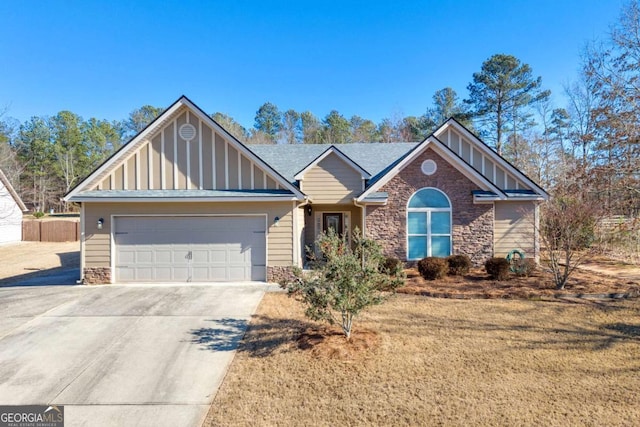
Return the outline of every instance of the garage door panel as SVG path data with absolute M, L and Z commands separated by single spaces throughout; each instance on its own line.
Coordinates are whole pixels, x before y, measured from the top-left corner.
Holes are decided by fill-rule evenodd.
M 266 253 L 265 224 L 264 217 L 118 217 L 115 222 L 116 260 L 116 280 L 120 282 L 132 282 L 137 281 L 148 282 L 187 281 L 197 282 L 228 281 L 265 280 Z

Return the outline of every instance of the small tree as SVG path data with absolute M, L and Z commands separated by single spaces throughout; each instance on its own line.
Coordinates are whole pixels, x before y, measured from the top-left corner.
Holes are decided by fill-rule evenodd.
M 321 235 L 316 242 L 322 256 L 315 270 L 304 274 L 300 269 L 294 269 L 295 279 L 283 284 L 289 295 L 295 297 L 306 306 L 305 316 L 317 321 L 327 321 L 331 324 L 339 324 L 346 338 L 350 338 L 354 320 L 361 311 L 373 305 L 382 303 L 389 294 L 387 291 L 393 291 L 404 282 L 403 277 L 380 273 L 380 265 L 384 260 L 380 246 L 375 241 L 364 238 L 356 228 L 350 244 L 345 236 L 341 237 L 332 230 Z
M 586 200 L 579 196 L 562 194 L 555 197 L 542 207 L 540 229 L 540 238 L 547 252 L 547 261 L 553 275 L 556 289 L 564 289 L 569 277 L 583 261 L 588 252 L 587 250 L 594 241 L 594 229 L 598 216 L 597 204 Z

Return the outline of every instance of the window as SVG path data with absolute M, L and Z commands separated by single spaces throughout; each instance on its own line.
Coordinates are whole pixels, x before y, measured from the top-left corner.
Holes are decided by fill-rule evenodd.
M 415 260 L 430 256 L 444 257 L 451 254 L 451 205 L 447 196 L 439 190 L 432 188 L 424 188 L 413 194 L 409 201 L 407 212 L 408 260 Z

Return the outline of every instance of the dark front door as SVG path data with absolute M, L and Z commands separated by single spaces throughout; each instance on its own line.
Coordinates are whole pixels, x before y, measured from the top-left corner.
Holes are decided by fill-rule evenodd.
M 343 213 L 323 213 L 323 232 L 327 233 L 329 229 L 333 229 L 340 237 L 343 232 Z

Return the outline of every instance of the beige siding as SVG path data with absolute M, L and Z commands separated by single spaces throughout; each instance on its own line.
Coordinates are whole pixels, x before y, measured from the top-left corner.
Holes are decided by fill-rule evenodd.
M 267 238 L 267 249 L 268 257 L 267 262 L 269 266 L 288 266 L 296 261 L 293 251 L 293 204 L 289 201 L 276 203 L 137 203 L 85 203 L 85 267 L 110 267 L 110 257 L 111 225 L 112 215 L 208 215 L 221 214 L 226 215 L 245 214 L 267 214 L 268 233 Z M 98 230 L 96 225 L 99 218 L 104 218 L 104 224 L 102 230 Z M 277 226 L 273 225 L 275 216 L 280 218 Z
M 362 181 L 360 173 L 335 154 L 331 153 L 316 165 L 306 172 L 301 183 L 301 188 L 303 192 L 311 197 L 315 203 L 352 203 L 352 199 L 362 192 Z
M 449 128 L 437 137 L 444 143 L 469 164 L 473 166 L 478 172 L 482 173 L 485 177 L 499 188 L 504 189 L 531 189 L 505 169 L 497 165 L 490 157 L 483 154 L 478 150 L 473 149 L 474 143 L 453 129 Z M 505 174 L 507 178 L 505 183 Z
M 126 157 L 96 178 L 89 188 L 102 190 L 111 189 L 117 190 L 178 189 L 274 189 L 278 188 L 274 176 L 260 167 L 238 149 L 235 141 L 226 138 L 185 108 L 148 136 L 147 140 L 137 143 L 135 150 L 128 152 Z M 180 126 L 186 123 L 192 124 L 196 130 L 195 138 L 188 142 L 182 139 L 178 134 Z
M 535 257 L 535 225 L 534 214 L 535 206 L 533 202 L 495 202 L 494 233 L 494 250 L 495 256 L 502 257 L 507 255 L 511 250 L 516 249 L 523 250 L 528 257 Z
M 140 168 L 139 175 L 140 181 L 137 188 L 145 190 L 149 188 L 149 145 L 144 145 L 141 149 L 138 154 L 139 158 L 139 162 Z
M 304 221 L 304 238 L 303 251 L 305 246 L 313 246 L 316 238 L 317 226 L 315 222 L 316 213 L 339 212 L 350 212 L 350 223 L 349 225 L 352 232 L 356 227 L 362 232 L 362 209 L 353 205 L 320 205 L 314 204 L 312 207 L 312 214 L 310 217 L 306 212 L 306 208 L 305 206 Z

